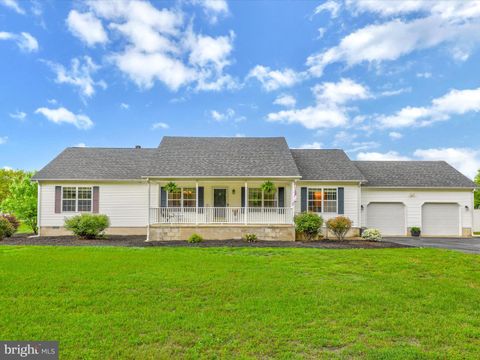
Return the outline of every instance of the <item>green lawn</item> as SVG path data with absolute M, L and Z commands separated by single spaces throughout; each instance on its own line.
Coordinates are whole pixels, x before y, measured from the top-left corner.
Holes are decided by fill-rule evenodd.
M 0 246 L 0 339 L 23 340 L 60 340 L 60 359 L 123 359 L 204 358 L 369 358 L 380 359 L 429 358 L 460 359 L 480 357 L 480 256 L 432 249 L 336 250 L 301 249 L 193 248 L 22 247 Z

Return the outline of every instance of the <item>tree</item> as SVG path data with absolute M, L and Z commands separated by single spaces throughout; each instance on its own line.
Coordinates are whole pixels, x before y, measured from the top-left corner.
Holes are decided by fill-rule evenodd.
M 34 173 L 32 172 L 26 172 L 22 178 L 14 178 L 8 189 L 9 193 L 0 205 L 0 210 L 6 213 L 11 213 L 15 215 L 23 222 L 27 225 L 37 234 L 38 230 L 37 223 L 37 183 L 34 183 L 30 180 Z
M 0 169 L 0 204 L 2 203 L 5 198 L 9 195 L 9 187 L 13 180 L 16 179 L 21 179 L 25 174 L 22 170 Z
M 476 209 L 480 208 L 480 189 L 477 189 L 474 194 L 474 206 Z M 477 174 L 474 181 L 480 188 L 480 170 L 478 170 Z

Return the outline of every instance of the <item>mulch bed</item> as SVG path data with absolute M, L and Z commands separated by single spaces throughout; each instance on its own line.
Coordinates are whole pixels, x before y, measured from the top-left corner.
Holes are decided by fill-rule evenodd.
M 35 237 L 29 237 L 20 234 L 0 241 L 0 245 L 37 245 L 60 246 L 112 246 L 135 247 L 230 247 L 264 247 L 287 248 L 314 248 L 337 249 L 344 249 L 365 248 L 369 249 L 380 248 L 404 248 L 409 246 L 393 243 L 386 241 L 376 242 L 360 240 L 346 240 L 342 241 L 332 240 L 324 240 L 309 242 L 298 241 L 294 242 L 282 241 L 258 241 L 254 243 L 250 243 L 240 240 L 206 240 L 200 243 L 194 244 L 190 244 L 185 241 L 165 241 L 145 242 L 145 236 L 110 236 L 105 239 L 87 240 L 79 239 L 73 236 Z

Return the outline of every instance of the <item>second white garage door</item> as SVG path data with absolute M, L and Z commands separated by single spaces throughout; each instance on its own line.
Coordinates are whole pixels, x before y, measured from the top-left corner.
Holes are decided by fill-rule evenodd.
M 459 236 L 459 204 L 441 203 L 425 203 L 422 208 L 422 235 L 439 236 Z
M 403 236 L 406 234 L 405 221 L 405 208 L 403 203 L 370 203 L 367 207 L 367 227 L 379 229 L 382 235 L 387 236 L 394 236 L 392 235 Z

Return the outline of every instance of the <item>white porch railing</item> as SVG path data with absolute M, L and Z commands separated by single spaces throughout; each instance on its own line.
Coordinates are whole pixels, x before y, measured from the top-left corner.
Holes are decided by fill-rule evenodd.
M 293 208 L 278 207 L 272 208 L 254 208 L 232 207 L 209 207 L 197 208 L 166 207 L 150 208 L 150 224 L 293 224 Z

